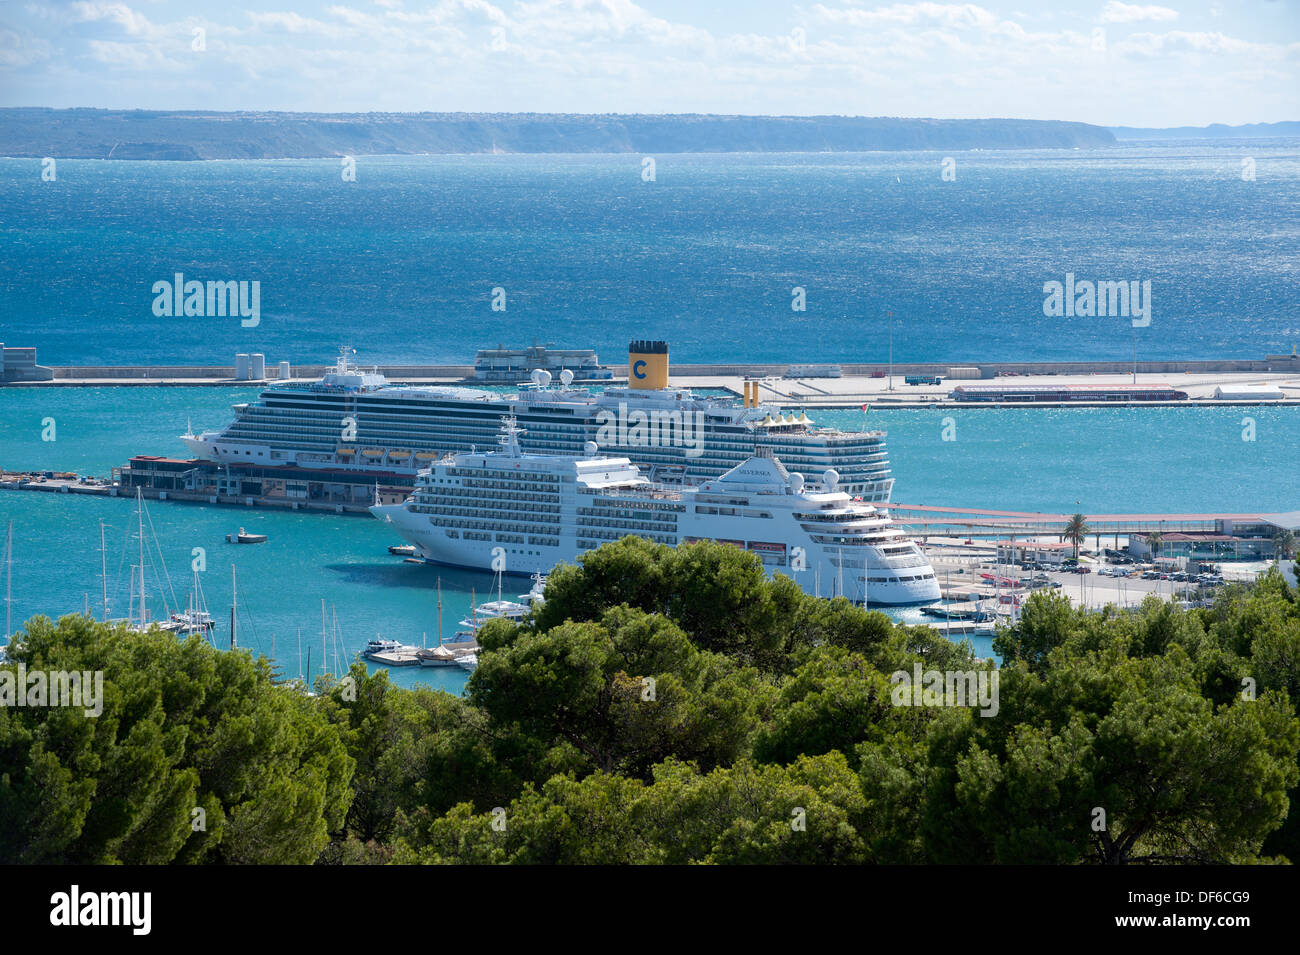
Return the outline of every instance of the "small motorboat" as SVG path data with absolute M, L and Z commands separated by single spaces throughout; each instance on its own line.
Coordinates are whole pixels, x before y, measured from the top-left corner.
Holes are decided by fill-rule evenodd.
M 388 548 L 388 553 L 395 556 L 412 557 L 416 555 L 416 547 L 413 545 L 390 545 Z
M 478 657 L 476 652 L 470 652 L 457 657 L 455 661 L 455 665 L 467 670 L 474 670 L 478 664 Z
M 242 527 L 240 527 L 238 533 L 233 535 L 227 535 L 227 542 L 231 542 L 241 544 L 249 544 L 262 543 L 267 541 L 267 535 L 263 534 L 249 533 Z

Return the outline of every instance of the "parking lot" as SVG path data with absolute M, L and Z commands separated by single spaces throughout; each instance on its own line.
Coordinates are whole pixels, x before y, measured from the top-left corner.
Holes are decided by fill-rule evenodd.
M 942 591 L 958 596 L 975 591 L 986 597 L 1010 594 L 1009 580 L 1023 582 L 1014 592 L 1025 595 L 1045 586 L 1059 590 L 1075 604 L 1097 609 L 1110 605 L 1133 607 L 1140 605 L 1148 594 L 1191 601 L 1210 596 L 1227 581 L 1221 575 L 1157 571 L 1148 565 L 1115 563 L 1083 557 L 1079 566 L 1086 571 L 1043 569 L 1041 565 L 995 564 L 991 554 L 978 554 L 968 550 L 939 546 L 929 551 Z M 1245 574 L 1245 579 L 1254 578 L 1253 569 Z M 1242 576 L 1229 570 L 1229 576 Z M 998 581 L 988 579 L 989 574 Z

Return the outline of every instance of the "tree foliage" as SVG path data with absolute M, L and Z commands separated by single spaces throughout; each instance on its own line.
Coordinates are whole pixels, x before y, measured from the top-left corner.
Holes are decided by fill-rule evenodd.
M 89 718 L 75 708 L 0 707 L 0 858 L 20 862 L 623 863 L 1238 863 L 1299 857 L 1300 602 L 1275 569 L 1255 584 L 1229 586 L 1209 607 L 1189 609 L 1151 597 L 1135 610 L 1080 611 L 1057 592 L 1036 592 L 994 642 L 999 668 L 931 628 L 900 625 L 842 599 L 814 599 L 781 574 L 769 580 L 756 556 L 715 543 L 669 548 L 630 538 L 604 546 L 552 575 L 542 609 L 520 623 L 493 619 L 479 633 L 483 649 L 464 696 L 399 688 L 361 664 L 315 697 L 274 681 L 268 662 L 156 633 L 140 635 L 77 617 L 29 621 L 4 668 L 103 671 L 104 713 Z M 898 697 L 899 675 L 925 671 L 997 679 L 997 711 Z

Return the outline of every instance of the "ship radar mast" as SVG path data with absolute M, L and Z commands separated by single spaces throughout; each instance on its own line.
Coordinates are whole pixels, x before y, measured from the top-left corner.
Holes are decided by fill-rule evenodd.
M 355 348 L 348 345 L 339 346 L 339 356 L 336 362 L 336 368 L 339 373 L 347 373 L 350 369 L 351 361 L 349 356 L 357 354 Z
M 499 443 L 505 453 L 512 457 L 518 457 L 521 453 L 519 439 L 526 431 L 518 427 L 516 418 L 512 415 L 501 418 L 502 425 Z

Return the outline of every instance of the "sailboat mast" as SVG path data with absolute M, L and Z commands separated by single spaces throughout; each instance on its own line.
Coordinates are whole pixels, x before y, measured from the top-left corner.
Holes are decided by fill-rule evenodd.
M 108 618 L 107 603 L 107 585 L 106 562 L 106 555 L 104 531 L 104 522 L 100 519 L 101 569 L 102 599 L 102 605 L 103 621 L 107 622 Z
M 237 589 L 235 565 L 232 564 L 232 596 L 231 615 L 230 638 L 230 650 L 235 650 L 237 646 Z
M 339 642 L 336 607 L 331 606 L 332 618 L 332 640 L 334 647 L 334 672 L 339 672 L 338 644 Z
M 147 624 L 146 616 L 147 612 L 145 590 L 145 567 L 143 525 L 143 507 L 142 490 L 137 486 L 139 543 L 139 553 L 140 557 L 139 570 L 139 597 L 140 625 L 143 629 Z
M 441 585 L 440 576 L 437 579 L 437 602 L 438 624 L 438 646 L 442 646 L 443 640 L 442 617 L 442 611 L 443 607 L 441 595 Z
M 5 635 L 7 639 L 13 635 L 12 622 L 12 538 L 13 524 L 12 519 L 8 525 L 6 548 L 6 626 Z

